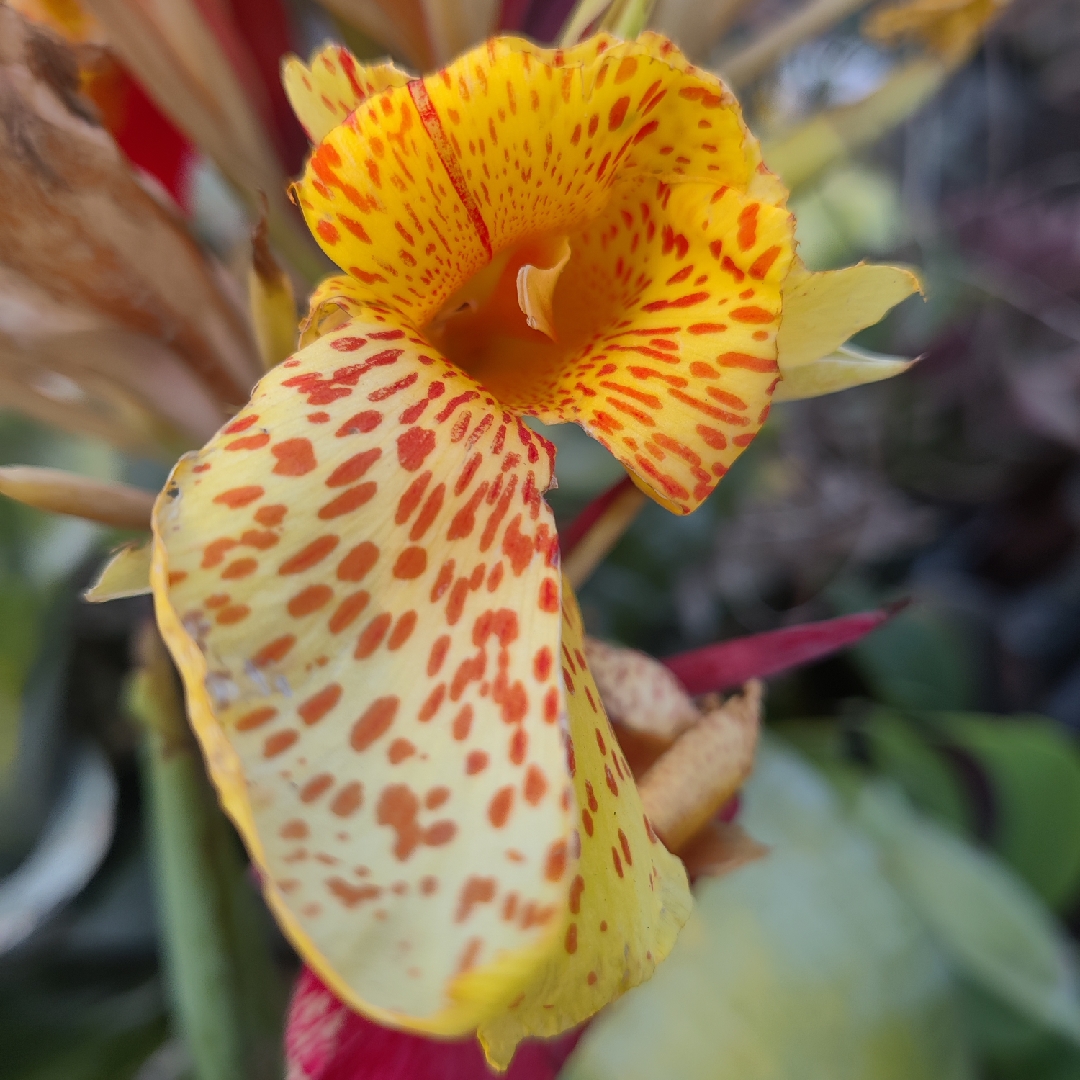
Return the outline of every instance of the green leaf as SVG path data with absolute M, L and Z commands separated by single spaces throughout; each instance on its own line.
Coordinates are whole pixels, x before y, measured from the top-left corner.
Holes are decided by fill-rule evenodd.
M 136 1075 L 148 1055 L 160 1045 L 165 1034 L 164 1020 L 157 1019 L 128 1031 L 104 1034 L 87 1032 L 70 1045 L 56 1047 L 32 1068 L 4 1074 L 9 1080 L 128 1080 Z
M 1080 751 L 1074 739 L 1056 723 L 1036 716 L 1008 718 L 952 713 L 924 717 L 931 730 L 944 742 L 961 747 L 975 757 L 989 777 L 993 792 L 992 842 L 995 849 L 1052 908 L 1067 909 L 1080 890 Z
M 929 604 L 917 601 L 887 624 L 855 646 L 852 655 L 861 673 L 881 703 L 904 709 L 923 710 L 944 709 L 961 710 L 970 708 L 974 699 L 974 684 L 968 655 L 957 629 Z M 882 598 L 853 582 L 830 586 L 828 597 L 843 614 L 876 606 Z
M 868 740 L 872 764 L 881 773 L 900 784 L 906 794 L 920 810 L 958 833 L 970 833 L 974 816 L 955 772 L 941 752 L 928 742 L 923 732 L 906 715 L 887 709 L 875 709 L 860 729 Z
M 14 762 L 18 749 L 23 691 L 39 641 L 44 596 L 43 591 L 12 577 L 0 578 L 0 779 Z
M 852 742 L 857 740 L 871 770 L 897 782 L 917 808 L 952 830 L 964 834 L 970 831 L 972 814 L 957 776 L 946 760 L 927 740 L 919 725 L 914 724 L 907 715 L 887 708 L 877 708 L 844 720 L 826 719 L 787 721 L 775 725 L 775 730 L 819 767 L 839 791 L 853 796 L 858 793 L 865 777 L 865 768 L 856 768 L 852 755 Z
M 791 1080 L 969 1080 L 973 1073 L 946 964 L 921 923 L 879 869 L 871 842 L 844 821 L 835 795 L 817 771 L 790 752 L 767 742 L 745 793 L 742 821 L 753 836 L 772 846 L 769 856 L 727 877 L 701 882 L 695 889 L 696 908 L 671 955 L 649 982 L 631 992 L 593 1021 L 562 1075 L 563 1080 Z
M 1068 945 L 1038 897 L 1002 863 L 912 812 L 897 791 L 879 783 L 867 784 L 856 803 L 856 819 L 868 829 L 878 843 L 891 878 L 925 920 L 958 969 L 970 979 L 1037 1022 L 1080 1044 L 1080 993 Z

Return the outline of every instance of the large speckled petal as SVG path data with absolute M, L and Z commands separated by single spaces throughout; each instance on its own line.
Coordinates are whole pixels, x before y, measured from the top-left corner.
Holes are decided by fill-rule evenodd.
M 193 723 L 220 794 L 262 872 L 267 898 L 292 942 L 340 998 L 378 1020 L 436 1034 L 464 1033 L 520 994 L 534 966 L 556 941 L 570 883 L 561 867 L 571 839 L 571 795 L 561 724 L 564 707 L 557 664 L 560 636 L 558 552 L 551 514 L 541 497 L 551 480 L 554 451 L 414 335 L 367 319 L 331 331 L 266 375 L 247 407 L 200 452 L 182 458 L 156 507 L 153 584 L 160 627 L 183 675 Z
M 656 837 L 648 823 L 628 767 L 619 750 L 585 660 L 582 620 L 570 587 L 564 581 L 562 659 L 569 718 L 569 760 L 580 817 L 569 853 L 570 895 L 561 930 L 561 945 L 504 1013 L 482 1025 L 478 1033 L 493 1064 L 505 1068 L 519 1040 L 530 1035 L 551 1036 L 581 1022 L 622 993 L 649 978 L 657 964 L 667 956 L 693 904 L 683 866 Z
M 312 142 L 318 143 L 336 126 L 344 121 L 355 108 L 368 98 L 385 89 L 406 84 L 410 76 L 389 62 L 369 65 L 358 62 L 347 49 L 338 45 L 327 45 L 313 56 L 309 67 L 296 57 L 287 57 L 282 66 L 282 81 L 291 106 Z

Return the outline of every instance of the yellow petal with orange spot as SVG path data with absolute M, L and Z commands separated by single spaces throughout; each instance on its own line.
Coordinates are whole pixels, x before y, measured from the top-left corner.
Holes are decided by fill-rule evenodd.
M 490 1061 L 498 1068 L 506 1067 L 519 1040 L 530 1035 L 551 1036 L 582 1022 L 612 1000 L 650 977 L 656 966 L 667 956 L 693 905 L 683 865 L 657 839 L 645 817 L 629 768 L 619 749 L 585 660 L 583 630 L 579 608 L 567 583 L 563 583 L 563 676 L 569 714 L 569 755 L 579 816 L 566 871 L 571 880 L 568 906 L 563 919 L 557 948 L 506 1012 L 482 1024 L 478 1032 Z
M 577 422 L 634 473 L 648 493 L 678 513 L 689 513 L 706 498 L 763 424 L 778 377 L 777 332 L 780 327 L 783 283 L 793 253 L 792 220 L 787 211 L 752 199 L 732 188 L 648 180 L 617 186 L 605 211 L 595 222 L 570 236 L 572 256 L 559 281 L 553 310 L 561 353 L 544 343 L 515 350 L 519 364 L 504 364 L 510 345 L 498 341 L 469 367 L 501 400 L 548 423 Z
M 368 315 L 330 331 L 263 377 L 249 405 L 202 450 L 181 460 L 156 506 L 153 582 L 159 625 L 184 678 L 192 720 L 220 795 L 262 873 L 266 896 L 290 940 L 340 998 L 379 1021 L 443 1036 L 466 1032 L 514 1000 L 557 939 L 571 881 L 559 869 L 572 837 L 572 798 L 561 729 L 565 708 L 558 670 L 561 590 L 553 518 L 541 495 L 551 482 L 554 450 L 410 331 Z
M 309 66 L 293 55 L 286 58 L 282 66 L 282 81 L 291 107 L 313 143 L 321 142 L 333 128 L 344 121 L 358 105 L 368 98 L 387 88 L 405 85 L 410 76 L 388 61 L 373 65 L 360 63 L 344 46 L 327 45 L 313 56 Z
M 783 287 L 783 319 L 778 338 L 779 366 L 786 379 L 793 370 L 830 355 L 857 332 L 877 322 L 896 305 L 922 289 L 918 276 L 911 271 L 900 267 L 862 263 L 839 270 L 810 273 L 798 262 L 792 269 Z
M 576 422 L 612 452 L 639 479 L 647 492 L 678 513 L 691 512 L 709 493 L 763 424 L 779 373 L 776 356 L 783 284 L 792 256 L 792 221 L 787 211 L 708 184 L 646 180 L 618 185 L 600 218 L 569 236 L 571 258 L 558 279 L 553 306 L 556 340 L 516 327 L 491 326 L 486 312 L 447 322 L 441 341 L 444 351 L 508 406 L 549 423 Z M 488 320 L 485 334 L 474 325 Z

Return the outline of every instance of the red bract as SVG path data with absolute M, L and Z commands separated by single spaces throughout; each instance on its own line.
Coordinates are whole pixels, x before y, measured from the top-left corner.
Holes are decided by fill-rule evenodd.
M 541 43 L 554 43 L 575 5 L 572 0 L 504 0 L 499 22 L 501 31 L 523 33 Z
M 450 1041 L 430 1039 L 381 1026 L 353 1012 L 336 999 L 312 971 L 305 968 L 297 982 L 290 1006 L 285 1038 L 288 1080 L 489 1080 L 500 1075 L 504 1080 L 553 1080 L 576 1044 L 580 1031 L 547 1042 L 525 1042 L 518 1050 L 508 1071 L 499 1075 L 487 1066 L 479 1044 L 474 1038 Z
M 195 147 L 158 108 L 135 79 L 117 65 L 113 84 L 108 92 L 114 96 L 114 106 L 105 118 L 117 143 L 131 162 L 157 179 L 183 209 L 190 211 L 190 175 L 199 155 Z
M 908 604 L 907 600 L 879 609 L 812 623 L 793 626 L 718 643 L 662 660 L 692 695 L 732 689 L 754 678 L 763 679 L 817 660 L 855 643 L 880 626 Z
M 280 0 L 231 0 L 224 10 L 219 4 L 197 0 L 200 10 L 213 30 L 238 75 L 244 82 L 253 101 L 266 122 L 284 166 L 290 174 L 300 170 L 307 148 L 306 137 L 289 104 L 282 85 L 280 74 L 282 59 L 293 51 L 294 43 L 286 7 Z

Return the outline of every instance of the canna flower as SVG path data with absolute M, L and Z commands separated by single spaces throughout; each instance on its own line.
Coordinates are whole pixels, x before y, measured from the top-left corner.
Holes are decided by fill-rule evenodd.
M 387 65 L 365 69 L 337 47 L 285 70 L 286 88 L 316 148 L 293 194 L 322 248 L 343 271 L 316 289 L 298 352 L 263 377 L 250 402 L 202 450 L 180 461 L 155 507 L 152 582 L 160 628 L 184 678 L 191 718 L 222 799 L 262 871 L 268 902 L 306 962 L 338 999 L 379 1022 L 444 1037 L 477 1030 L 491 1062 L 505 1067 L 521 1037 L 565 1031 L 650 974 L 670 949 L 691 904 L 684 868 L 651 828 L 588 671 L 577 604 L 560 575 L 558 538 L 543 494 L 554 482 L 554 447 L 521 421 L 576 422 L 609 449 L 650 496 L 679 514 L 697 508 L 760 428 L 782 373 L 778 331 L 794 255 L 793 221 L 734 100 L 718 79 L 693 68 L 667 40 L 649 34 L 632 43 L 604 36 L 555 52 L 497 38 L 430 77 L 415 80 Z M 836 307 L 851 279 L 802 272 L 784 329 L 801 368 L 812 365 L 914 288 L 905 272 L 870 267 L 853 270 L 860 284 L 887 270 L 889 298 Z

